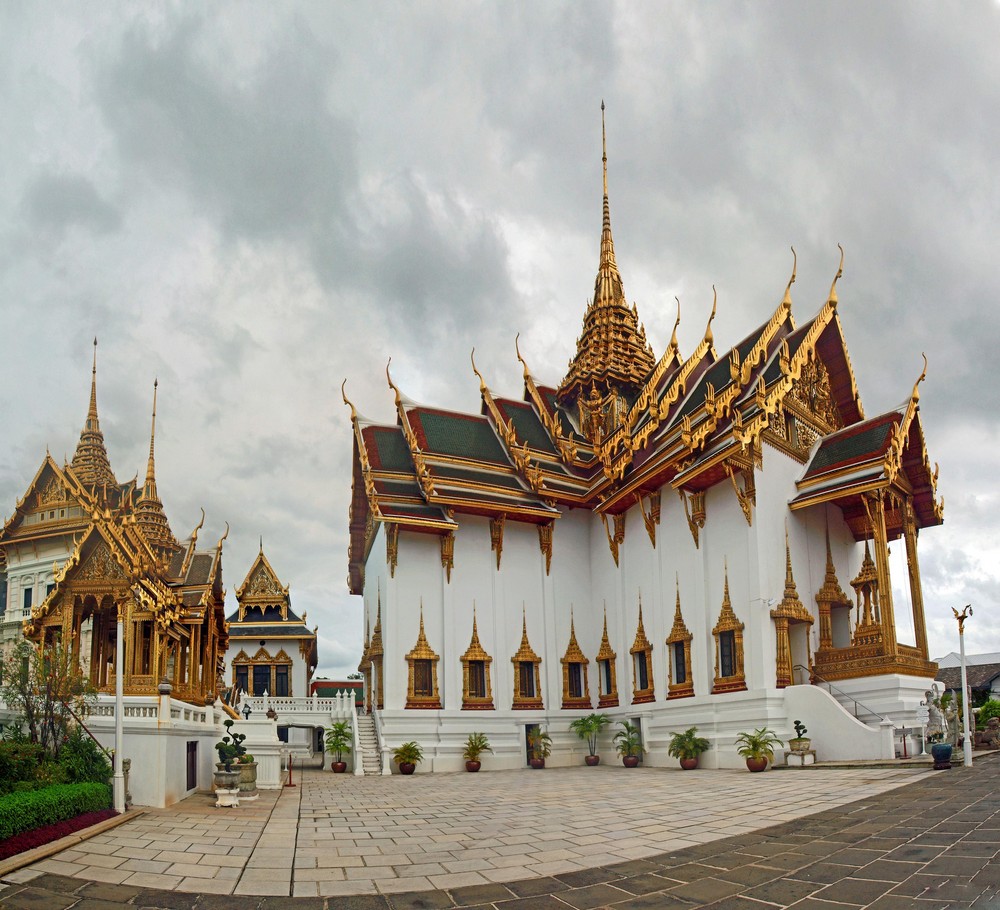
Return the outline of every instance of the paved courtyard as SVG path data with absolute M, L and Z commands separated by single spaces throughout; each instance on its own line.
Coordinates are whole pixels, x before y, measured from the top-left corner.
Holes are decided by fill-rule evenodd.
M 799 818 L 898 787 L 927 772 L 883 768 L 750 774 L 744 771 L 627 770 L 618 764 L 598 767 L 380 777 L 304 772 L 296 788 L 262 792 L 259 800 L 236 809 L 215 809 L 210 796 L 198 794 L 167 810 L 150 810 L 139 818 L 33 866 L 35 870 L 117 884 L 235 894 L 316 896 L 442 889 L 555 875 L 656 855 Z

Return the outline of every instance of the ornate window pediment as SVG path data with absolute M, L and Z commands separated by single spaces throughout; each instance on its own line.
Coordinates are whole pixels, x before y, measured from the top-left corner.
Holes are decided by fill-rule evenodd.
M 478 634 L 476 615 L 474 610 L 472 637 L 468 648 L 461 658 L 463 669 L 463 710 L 491 710 L 495 707 L 493 703 L 490 666 L 492 662 L 492 658 L 481 645 Z
M 744 624 L 738 620 L 731 604 L 728 581 L 728 570 L 726 569 L 723 601 L 718 621 L 712 631 L 716 646 L 715 675 L 712 694 L 743 690 L 747 688 L 745 679 L 743 637 Z
M 437 664 L 440 658 L 430 647 L 425 634 L 422 607 L 421 603 L 420 620 L 418 638 L 414 647 L 406 656 L 408 667 L 408 685 L 406 709 L 440 709 L 441 705 L 437 679 Z
M 619 705 L 619 699 L 617 687 L 616 661 L 617 657 L 616 653 L 611 647 L 608 634 L 606 612 L 605 608 L 602 642 L 597 655 L 599 682 L 599 695 L 598 706 L 602 708 L 609 707 L 615 707 Z
M 639 610 L 636 637 L 630 652 L 633 660 L 633 697 L 632 704 L 639 704 L 653 701 L 655 697 L 652 670 L 652 646 L 647 637 L 643 626 L 642 604 L 640 595 L 639 602 Z
M 589 661 L 583 653 L 575 636 L 575 625 L 571 616 L 570 638 L 566 652 L 561 661 L 563 669 L 563 685 L 562 708 L 567 709 L 592 707 L 589 691 L 588 676 L 588 667 Z
M 676 599 L 674 620 L 670 634 L 666 640 L 668 652 L 669 666 L 668 699 L 694 696 L 694 690 L 691 661 L 691 643 L 693 636 L 686 626 L 682 615 L 678 579 L 676 585 Z
M 523 611 L 522 622 L 522 637 L 519 649 L 511 659 L 514 666 L 514 687 L 512 709 L 517 710 L 543 709 L 540 681 L 540 669 L 541 659 L 533 650 L 528 639 L 526 624 L 526 615 Z

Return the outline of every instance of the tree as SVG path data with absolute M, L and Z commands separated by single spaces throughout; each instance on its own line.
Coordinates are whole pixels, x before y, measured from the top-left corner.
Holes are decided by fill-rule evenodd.
M 347 680 L 361 680 L 364 678 L 363 673 L 357 672 L 347 674 Z
M 25 728 L 30 742 L 40 744 L 49 755 L 56 759 L 74 724 L 89 714 L 96 700 L 96 693 L 88 677 L 81 669 L 71 650 L 58 641 L 37 648 L 28 640 L 20 640 L 4 657 L 0 666 L 0 697 L 15 715 L 20 726 Z

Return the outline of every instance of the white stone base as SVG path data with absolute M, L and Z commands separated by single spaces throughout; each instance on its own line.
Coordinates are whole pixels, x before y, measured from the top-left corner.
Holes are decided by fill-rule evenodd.
M 215 790 L 216 798 L 215 807 L 239 807 L 239 802 L 240 790 L 238 788 L 230 790 L 220 789 Z
M 785 751 L 784 753 L 786 766 L 793 767 L 800 767 L 815 764 L 816 760 L 816 750 L 806 750 L 804 751 Z

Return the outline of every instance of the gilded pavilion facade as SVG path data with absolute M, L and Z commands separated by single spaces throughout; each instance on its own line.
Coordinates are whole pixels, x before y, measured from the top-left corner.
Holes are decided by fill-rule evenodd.
M 489 732 L 500 766 L 523 765 L 525 736 L 536 726 L 547 726 L 556 744 L 553 760 L 576 761 L 568 721 L 594 709 L 640 723 L 650 763 L 665 763 L 668 733 L 694 724 L 714 742 L 709 764 L 732 765 L 735 732 L 764 724 L 788 734 L 791 706 L 812 681 L 831 703 L 816 706 L 836 738 L 849 743 L 853 720 L 833 700 L 863 697 L 873 716 L 912 719 L 937 666 L 929 660 L 917 547 L 919 530 L 941 524 L 943 512 L 920 421 L 920 375 L 900 408 L 869 418 L 863 409 L 838 313 L 843 254 L 825 302 L 799 321 L 793 315 L 794 270 L 763 322 L 731 348 L 717 350 L 712 328 L 716 303 L 695 350 L 682 355 L 676 333 L 658 358 L 647 340 L 635 306 L 627 304 L 612 239 L 605 141 L 603 212 L 597 277 L 569 369 L 556 385 L 538 380 L 514 343 L 524 382 L 519 399 L 495 394 L 472 361 L 483 404 L 475 416 L 422 405 L 409 399 L 385 371 L 397 414 L 394 425 L 366 420 L 347 398 L 354 433 L 348 585 L 364 599 L 365 648 L 361 663 L 371 709 L 379 712 L 386 740 L 431 742 L 428 769 L 457 767 L 461 743 L 472 728 Z M 914 640 L 899 641 L 898 610 L 910 613 Z M 898 539 L 905 558 L 892 576 L 888 550 Z
M 72 461 L 61 466 L 47 453 L 28 488 L 0 533 L 0 548 L 9 573 L 3 627 L 5 647 L 22 635 L 38 645 L 59 641 L 71 647 L 99 692 L 114 694 L 118 618 L 124 623 L 124 683 L 126 695 L 155 695 L 162 680 L 172 683 L 173 697 L 199 706 L 213 702 L 218 694 L 228 636 L 224 613 L 221 539 L 213 546 L 199 549 L 197 537 L 205 516 L 185 542 L 178 541 L 170 528 L 156 487 L 154 453 L 156 404 L 155 384 L 149 455 L 144 483 L 118 481 L 112 469 L 99 423 L 96 388 L 96 343 L 88 412 Z

